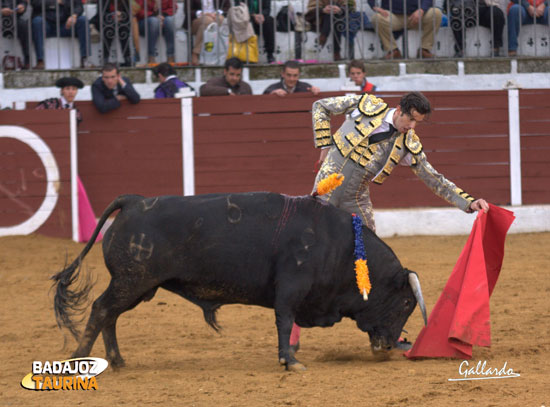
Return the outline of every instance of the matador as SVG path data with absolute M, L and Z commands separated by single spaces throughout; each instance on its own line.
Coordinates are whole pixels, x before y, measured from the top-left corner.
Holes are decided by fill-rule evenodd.
M 408 165 L 412 170 L 434 193 L 465 212 L 473 212 L 483 209 L 488 211 L 488 204 L 482 199 L 477 200 L 440 174 L 428 162 L 419 138 L 415 131 L 416 125 L 432 112 L 429 101 L 420 92 L 412 92 L 403 96 L 397 108 L 390 108 L 382 99 L 370 94 L 342 96 L 323 99 L 315 102 L 312 110 L 315 147 L 326 148 L 326 156 L 315 179 L 315 190 L 319 181 L 334 173 L 341 173 L 345 177 L 342 185 L 331 193 L 318 197 L 351 213 L 356 213 L 371 230 L 376 231 L 369 191 L 369 183 L 382 184 L 398 164 Z M 346 119 L 340 128 L 332 135 L 330 128 L 330 115 L 346 114 Z

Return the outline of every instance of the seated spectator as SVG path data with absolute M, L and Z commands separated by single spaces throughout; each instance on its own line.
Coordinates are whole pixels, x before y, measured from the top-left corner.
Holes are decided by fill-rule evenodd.
M 103 0 L 97 3 L 101 8 L 95 16 L 90 20 L 90 24 L 94 26 L 102 33 L 103 45 L 103 63 L 109 62 L 109 59 L 112 43 L 118 39 L 123 57 L 125 62 L 120 65 L 128 67 L 132 66 L 130 34 L 132 26 L 132 17 L 133 13 L 130 5 L 129 0 Z M 101 12 L 101 21 L 100 18 L 100 10 Z M 115 11 L 115 5 L 117 8 Z
M 513 57 L 517 55 L 518 41 L 518 37 L 521 25 L 542 24 L 549 25 L 549 15 L 548 0 L 513 0 L 509 3 L 508 10 L 508 55 Z
M 15 32 L 20 43 L 24 55 L 23 69 L 29 69 L 30 65 L 29 50 L 29 39 L 28 20 L 23 17 L 27 7 L 27 0 L 1 0 L 1 14 L 2 18 L 1 22 L 2 32 L 2 37 L 9 38 L 15 38 Z M 16 27 L 14 30 L 14 24 Z
M 498 55 L 503 44 L 503 30 L 505 22 L 505 17 L 503 12 L 498 6 L 496 0 L 478 0 L 477 13 L 476 12 L 476 4 L 475 0 L 449 0 L 450 25 L 455 39 L 455 57 L 461 57 L 464 55 L 463 48 L 463 27 L 475 27 L 479 21 L 479 25 L 488 28 L 492 31 L 493 39 L 493 54 Z
M 351 60 L 348 66 L 348 74 L 352 82 L 356 85 L 361 87 L 361 91 L 367 93 L 372 93 L 376 91 L 376 86 L 368 81 L 366 76 L 365 65 L 362 60 Z
M 176 73 L 174 69 L 170 64 L 166 63 L 161 63 L 153 68 L 153 73 L 158 79 L 160 83 L 155 89 L 155 98 L 172 98 L 178 93 L 181 88 L 190 86 L 187 83 L 183 82 L 177 78 Z
M 195 37 L 194 39 L 192 53 L 192 65 L 199 65 L 201 49 L 202 49 L 204 32 L 207 27 L 212 23 L 216 22 L 220 27 L 230 6 L 230 0 L 186 0 L 190 2 L 190 22 L 187 13 L 188 7 L 185 3 L 185 14 L 184 28 L 191 32 Z
M 50 98 L 39 102 L 35 109 L 39 110 L 58 109 L 76 109 L 77 113 L 77 121 L 79 124 L 82 120 L 82 116 L 81 113 L 75 105 L 74 101 L 78 93 L 78 89 L 82 89 L 84 86 L 83 82 L 77 78 L 73 77 L 64 77 L 57 80 L 55 84 L 56 87 L 60 88 L 60 98 Z
M 357 31 L 349 30 L 349 14 L 355 12 L 355 0 L 309 0 L 305 17 L 306 21 L 310 23 L 312 31 L 319 31 L 320 35 L 318 40 L 319 46 L 324 47 L 333 26 L 333 36 L 334 61 L 342 60 L 340 52 L 341 48 L 341 37 L 345 34 L 348 38 L 348 43 L 351 56 L 354 48 L 354 39 Z
M 36 53 L 37 63 L 35 69 L 44 69 L 44 56 L 43 15 L 45 15 L 45 28 L 46 38 L 57 36 L 58 29 L 60 37 L 71 37 L 75 34 L 78 39 L 80 48 L 81 68 L 89 67 L 87 59 L 90 54 L 89 44 L 88 40 L 90 33 L 88 23 L 85 16 L 82 15 L 83 9 L 82 0 L 31 0 L 32 8 L 32 35 Z M 44 3 L 45 9 L 41 9 Z
M 271 63 L 275 61 L 274 54 L 275 34 L 274 25 L 274 20 L 272 16 L 270 16 L 271 10 L 271 0 L 246 0 L 247 1 L 252 24 L 255 34 L 263 38 L 264 46 L 267 56 L 267 62 Z M 235 1 L 236 6 L 245 0 L 239 0 Z
M 178 5 L 172 0 L 147 0 L 147 18 L 145 21 L 145 0 L 135 0 L 137 4 L 140 8 L 136 15 L 138 22 L 140 35 L 145 36 L 146 32 L 145 22 L 147 25 L 147 41 L 148 63 L 155 63 L 156 49 L 156 45 L 161 29 L 166 43 L 167 62 L 175 62 L 175 36 L 174 15 Z
M 372 23 L 376 30 L 381 40 L 383 47 L 386 52 L 385 59 L 398 59 L 403 57 L 396 44 L 393 32 L 401 30 L 405 27 L 408 29 L 416 29 L 421 25 L 422 34 L 421 47 L 418 51 L 417 56 L 423 58 L 433 58 L 434 56 L 431 51 L 434 43 L 434 38 L 438 31 L 441 24 L 442 17 L 442 13 L 440 9 L 432 7 L 434 0 L 408 0 L 398 1 L 382 0 L 381 7 L 375 6 L 375 0 L 368 0 L 369 4 L 376 13 L 371 18 Z
M 300 66 L 298 62 L 294 61 L 287 61 L 282 67 L 281 80 L 278 82 L 271 85 L 264 90 L 263 94 L 273 94 L 282 97 L 292 93 L 310 92 L 315 95 L 320 94 L 320 89 L 305 82 L 299 81 L 300 71 Z
M 250 85 L 242 80 L 243 63 L 238 58 L 234 57 L 226 60 L 224 66 L 224 72 L 223 76 L 209 79 L 205 84 L 201 86 L 200 91 L 201 96 L 223 96 L 228 95 L 232 96 L 239 95 L 252 95 L 252 90 Z
M 130 103 L 135 104 L 140 103 L 140 97 L 130 81 L 127 77 L 122 77 L 117 66 L 111 63 L 106 63 L 102 69 L 102 76 L 95 80 L 91 88 L 92 100 L 96 108 L 103 114 L 121 107 L 121 100 L 127 99 Z

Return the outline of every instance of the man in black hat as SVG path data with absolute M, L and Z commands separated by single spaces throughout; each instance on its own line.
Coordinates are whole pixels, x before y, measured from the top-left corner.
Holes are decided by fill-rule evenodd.
M 82 120 L 82 116 L 79 110 L 75 106 L 74 101 L 78 92 L 78 89 L 82 89 L 84 86 L 83 82 L 77 78 L 73 77 L 64 77 L 57 80 L 55 86 L 61 89 L 60 94 L 60 98 L 50 98 L 42 101 L 34 108 L 39 110 L 48 109 L 70 109 L 75 108 L 77 112 L 77 120 L 79 124 Z

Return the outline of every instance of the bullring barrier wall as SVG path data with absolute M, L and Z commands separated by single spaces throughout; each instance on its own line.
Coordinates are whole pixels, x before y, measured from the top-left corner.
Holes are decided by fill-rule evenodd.
M 6 133 L 8 127 L 16 126 L 33 131 L 51 150 L 61 169 L 56 189 L 60 198 L 53 211 L 37 231 L 49 235 L 70 237 L 75 228 L 74 201 L 77 197 L 71 195 L 70 162 L 76 166 L 97 216 L 117 195 L 129 193 L 151 195 L 257 191 L 261 190 L 297 195 L 308 194 L 311 190 L 319 153 L 312 145 L 311 105 L 318 98 L 342 94 L 338 92 L 314 96 L 307 94 L 290 95 L 283 99 L 272 95 L 183 99 L 145 100 L 137 105 L 124 104 L 119 110 L 101 115 L 90 102 L 77 103 L 84 119 L 79 127 L 74 159 L 70 155 L 70 114 L 64 111 L 0 111 L 0 151 L 3 155 L 0 182 L 0 235 L 9 233 L 39 208 L 48 186 L 46 179 L 35 176 L 45 172 L 44 162 L 23 142 Z M 482 196 L 496 205 L 550 204 L 550 166 L 547 162 L 550 145 L 549 116 L 550 90 L 511 90 L 474 92 L 425 92 L 435 108 L 431 117 L 417 128 L 429 160 L 438 170 L 474 196 Z M 373 184 L 371 191 L 375 208 L 441 207 L 447 204 L 427 190 L 407 167 L 398 167 L 382 187 Z M 396 105 L 403 93 L 379 94 L 391 105 Z M 333 132 L 344 118 L 335 116 L 332 125 Z

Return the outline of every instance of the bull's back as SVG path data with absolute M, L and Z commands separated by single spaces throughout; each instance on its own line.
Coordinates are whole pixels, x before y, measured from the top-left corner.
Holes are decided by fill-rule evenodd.
M 122 273 L 139 274 L 160 281 L 177 280 L 193 296 L 225 303 L 248 303 L 272 307 L 278 270 L 289 255 L 297 251 L 305 230 L 313 230 L 326 204 L 316 202 L 312 197 L 291 197 L 270 193 L 245 193 L 241 194 L 225 194 L 184 197 L 171 196 L 146 198 L 121 211 L 104 238 L 104 249 L 105 261 L 111 273 L 122 279 Z M 285 265 L 285 273 L 301 272 L 296 261 L 289 261 Z

